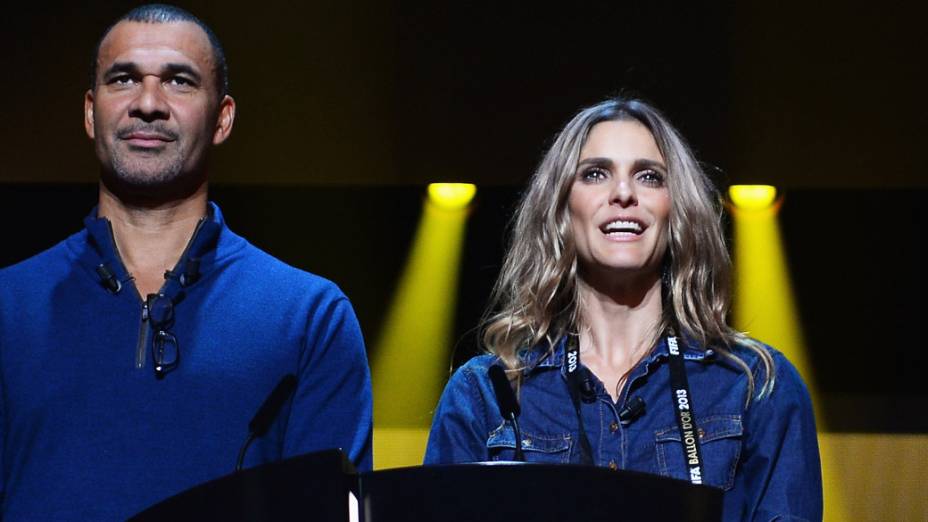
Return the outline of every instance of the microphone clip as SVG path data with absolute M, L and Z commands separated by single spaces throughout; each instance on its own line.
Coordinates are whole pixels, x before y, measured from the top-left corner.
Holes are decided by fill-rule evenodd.
M 113 294 L 118 294 L 122 287 L 122 284 L 109 267 L 102 263 L 97 266 L 95 270 L 100 280 L 101 285 Z
M 644 413 L 646 405 L 644 400 L 639 396 L 635 396 L 627 402 L 619 413 L 619 419 L 622 424 L 626 426 L 630 424 Z
M 174 279 L 178 281 L 182 287 L 187 287 L 193 284 L 199 279 L 200 275 L 199 269 L 200 263 L 200 258 L 189 258 L 185 261 L 183 271 L 177 271 L 167 270 L 164 275 L 165 279 Z

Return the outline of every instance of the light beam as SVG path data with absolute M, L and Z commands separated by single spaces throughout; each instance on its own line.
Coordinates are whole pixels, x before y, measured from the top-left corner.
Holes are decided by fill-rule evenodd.
M 428 189 L 429 197 L 424 201 L 423 212 L 409 255 L 372 358 L 372 372 L 375 428 L 374 443 L 375 468 L 380 469 L 421 464 L 433 412 L 448 375 L 448 361 L 452 346 L 459 268 L 468 212 L 467 206 L 476 193 L 476 186 L 467 184 L 431 184 Z

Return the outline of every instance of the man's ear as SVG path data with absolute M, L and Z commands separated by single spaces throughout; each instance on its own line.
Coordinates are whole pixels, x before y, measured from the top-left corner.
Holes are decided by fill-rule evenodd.
M 231 133 L 235 117 L 235 113 L 236 105 L 234 99 L 226 94 L 220 102 L 217 120 L 213 138 L 213 144 L 218 145 L 222 143 L 228 138 Z
M 85 94 L 84 99 L 84 121 L 85 131 L 90 139 L 95 139 L 94 128 L 94 99 L 92 90 L 88 90 Z

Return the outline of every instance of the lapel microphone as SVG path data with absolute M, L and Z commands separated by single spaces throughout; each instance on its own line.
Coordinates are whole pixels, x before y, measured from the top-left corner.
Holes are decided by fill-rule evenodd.
M 521 410 L 512 388 L 503 368 L 494 363 L 488 370 L 488 374 L 492 384 L 496 397 L 497 403 L 503 418 L 512 424 L 515 438 L 515 452 L 514 461 L 525 462 L 522 446 L 521 433 L 517 420 Z
M 628 425 L 644 413 L 646 404 L 644 400 L 639 396 L 636 396 L 629 400 L 619 413 L 619 420 L 624 425 Z
M 284 404 L 294 392 L 297 385 L 297 377 L 293 374 L 287 374 L 280 380 L 261 406 L 248 425 L 249 435 L 239 452 L 236 464 L 235 470 L 240 471 L 248 448 L 255 439 L 264 435 L 277 417 Z

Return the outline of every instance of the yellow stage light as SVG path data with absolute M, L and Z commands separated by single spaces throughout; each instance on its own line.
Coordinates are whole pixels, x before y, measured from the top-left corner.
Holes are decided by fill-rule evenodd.
M 762 210 L 768 208 L 775 202 L 777 194 L 776 187 L 769 185 L 734 185 L 729 188 L 729 197 L 738 209 L 751 211 L 754 210 Z
M 775 196 L 775 189 L 768 186 L 766 204 L 760 204 L 759 199 L 745 209 L 735 198 L 734 190 L 730 191 L 737 210 L 749 210 L 733 212 L 735 287 L 734 324 L 736 328 L 779 349 L 796 367 L 809 387 L 818 423 L 825 503 L 824 522 L 842 522 L 849 519 L 841 484 L 835 471 L 836 453 L 830 444 L 830 440 L 822 436 L 827 428 L 824 424 L 820 400 L 816 393 L 815 380 L 809 360 L 778 221 L 776 209 L 771 206 Z M 766 191 L 756 190 L 756 195 Z
M 441 208 L 449 210 L 460 209 L 465 208 L 471 201 L 476 193 L 476 185 L 468 183 L 433 183 L 428 186 L 429 199 L 434 203 Z
M 380 469 L 421 464 L 433 411 L 447 378 L 452 344 L 459 273 L 467 222 L 467 205 L 477 191 L 473 184 L 433 184 L 429 186 L 429 199 L 423 203 L 423 212 L 406 264 L 395 291 L 371 359 L 375 420 L 374 451 L 375 469 Z

